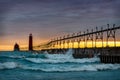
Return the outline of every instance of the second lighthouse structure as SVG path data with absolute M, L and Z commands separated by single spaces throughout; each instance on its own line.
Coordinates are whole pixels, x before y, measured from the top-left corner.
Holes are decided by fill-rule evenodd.
M 31 33 L 29 36 L 29 51 L 32 51 L 33 49 L 33 38 Z

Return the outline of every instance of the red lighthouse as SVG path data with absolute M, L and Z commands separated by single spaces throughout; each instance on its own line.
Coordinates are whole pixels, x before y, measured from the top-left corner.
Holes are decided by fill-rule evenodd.
M 33 49 L 33 39 L 31 38 L 33 38 L 31 33 L 29 36 L 29 51 L 32 51 Z

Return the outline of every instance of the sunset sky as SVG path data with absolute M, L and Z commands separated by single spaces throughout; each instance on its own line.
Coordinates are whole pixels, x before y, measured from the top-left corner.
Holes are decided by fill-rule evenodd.
M 43 42 L 45 42 L 57 36 L 59 36 L 75 32 L 83 31 L 87 29 L 91 29 L 96 27 L 96 26 L 100 27 L 101 26 L 105 27 L 106 24 L 114 24 L 114 23 L 118 25 L 120 24 L 120 0 L 0 0 L 0 50 L 11 50 L 16 42 L 20 45 L 20 47 L 28 46 L 28 37 L 31 32 L 33 35 L 34 41 L 34 45 L 38 45 Z M 118 38 L 120 37 L 118 36 L 117 36 Z

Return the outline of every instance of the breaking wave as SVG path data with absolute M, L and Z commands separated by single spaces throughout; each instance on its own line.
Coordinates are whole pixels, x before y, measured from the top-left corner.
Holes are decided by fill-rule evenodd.
M 26 68 L 24 65 L 23 69 L 30 70 L 40 71 L 47 72 L 65 72 L 78 71 L 98 71 L 107 70 L 111 70 L 120 69 L 120 64 L 96 64 L 92 65 L 90 64 L 88 65 L 77 65 L 63 66 L 56 66 L 58 65 L 54 66 L 56 65 L 45 67 L 32 67 L 28 66 L 30 67 L 26 66 Z
M 14 62 L 3 62 L 5 63 L 0 63 L 0 69 L 13 69 L 18 67 L 18 64 Z
M 72 55 L 73 53 L 72 49 L 70 49 L 64 54 L 48 54 L 46 51 L 45 54 L 46 52 L 45 57 L 47 58 L 25 58 L 26 60 L 34 63 L 86 63 L 99 62 L 100 61 L 99 58 L 96 57 L 92 58 L 88 58 L 78 59 L 74 59 Z
M 60 64 L 56 65 L 38 65 L 40 66 L 36 65 L 32 66 L 26 65 L 18 65 L 17 63 L 13 62 L 3 62 L 5 63 L 0 63 L 0 70 L 7 69 L 22 68 L 20 69 L 31 70 L 39 71 L 48 72 L 64 72 L 79 71 L 98 71 L 107 70 L 111 70 L 120 69 L 120 64 L 79 64 L 73 65 L 75 64 L 67 65 L 58 65 Z
M 34 63 L 88 63 L 99 62 L 100 61 L 99 58 L 91 58 L 77 59 L 63 59 L 65 58 L 59 59 L 47 59 L 33 58 L 26 58 L 26 60 Z
M 75 59 L 74 59 L 72 55 L 73 53 L 72 49 L 70 49 L 64 54 L 49 54 L 46 52 L 43 54 L 33 54 L 25 52 L 24 53 L 22 52 L 4 53 L 2 54 L 1 52 L 0 57 L 0 70 L 9 69 L 13 69 L 17 68 L 25 70 L 41 71 L 46 72 L 62 72 L 79 71 L 94 71 L 111 70 L 120 69 L 120 64 L 106 64 L 100 63 L 100 61 L 98 57 L 89 58 Z M 15 59 L 15 58 L 19 58 L 20 59 Z

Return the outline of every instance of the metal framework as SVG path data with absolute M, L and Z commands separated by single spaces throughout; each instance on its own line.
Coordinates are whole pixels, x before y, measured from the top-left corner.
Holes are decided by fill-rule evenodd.
M 114 39 L 114 47 L 116 47 L 116 30 L 119 29 L 120 29 L 120 26 L 117 27 L 116 28 L 114 23 L 112 28 L 109 27 L 109 24 L 107 24 L 107 28 L 105 29 L 104 30 L 102 26 L 100 30 L 99 31 L 97 26 L 95 31 L 93 31 L 93 28 L 91 31 L 87 29 L 86 33 L 85 30 L 82 34 L 81 32 L 77 33 L 77 35 L 74 33 L 70 36 L 71 35 L 63 36 L 63 39 L 61 36 L 58 40 L 58 38 L 51 41 L 46 45 L 50 45 L 51 43 L 53 49 L 55 46 L 56 45 L 60 45 L 59 49 L 60 47 L 60 49 L 65 48 L 66 48 L 66 44 L 67 44 L 67 48 L 71 48 L 70 47 L 69 43 L 71 42 L 72 44 L 72 48 L 74 48 L 74 42 L 78 41 L 77 42 L 78 44 L 78 48 L 82 47 L 80 45 L 82 40 L 84 43 L 84 48 L 87 48 L 88 42 L 89 41 L 93 42 L 92 43 L 92 47 L 96 47 L 96 42 L 99 40 L 102 42 L 102 47 L 104 47 L 103 42 L 104 39 L 103 39 L 105 35 L 104 34 L 105 32 L 107 37 L 106 38 L 106 45 L 108 48 L 109 44 L 108 42 L 110 38 Z M 95 43 L 95 44 L 93 43 L 94 41 Z M 62 46 L 63 44 L 63 48 Z

